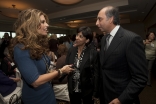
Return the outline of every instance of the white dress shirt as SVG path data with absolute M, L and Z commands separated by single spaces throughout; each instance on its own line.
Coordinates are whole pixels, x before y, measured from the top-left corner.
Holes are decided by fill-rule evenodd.
M 110 35 L 109 42 L 109 46 L 111 42 L 118 30 L 120 26 L 121 25 L 117 25 L 110 33 L 111 37 Z

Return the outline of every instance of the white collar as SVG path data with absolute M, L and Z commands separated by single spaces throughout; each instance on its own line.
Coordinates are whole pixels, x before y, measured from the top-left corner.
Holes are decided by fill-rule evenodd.
M 114 37 L 118 30 L 120 26 L 121 25 L 116 25 L 115 27 L 110 33 L 111 36 Z

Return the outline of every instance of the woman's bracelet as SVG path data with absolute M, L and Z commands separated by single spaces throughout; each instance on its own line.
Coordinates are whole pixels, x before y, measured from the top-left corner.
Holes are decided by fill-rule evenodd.
M 56 72 L 57 70 L 60 77 L 61 77 L 63 73 L 61 70 L 62 69 L 57 69 Z
M 60 75 L 61 77 L 63 73 L 61 69 L 57 69 L 60 70 Z

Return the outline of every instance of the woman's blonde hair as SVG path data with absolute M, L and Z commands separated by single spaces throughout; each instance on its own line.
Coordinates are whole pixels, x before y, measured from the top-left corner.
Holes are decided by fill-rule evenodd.
M 17 20 L 14 25 L 15 30 L 16 34 L 15 38 L 11 41 L 10 51 L 13 56 L 13 49 L 16 44 L 21 44 L 23 45 L 22 49 L 24 50 L 29 49 L 30 51 L 30 57 L 33 59 L 40 59 L 43 53 L 47 54 L 49 50 L 48 49 L 48 39 L 47 35 L 42 35 L 38 33 L 38 29 L 40 28 L 41 23 L 40 16 L 42 15 L 44 16 L 47 23 L 49 22 L 48 19 L 47 15 L 41 11 L 36 9 L 26 9 L 28 10 L 23 10 L 19 15 Z

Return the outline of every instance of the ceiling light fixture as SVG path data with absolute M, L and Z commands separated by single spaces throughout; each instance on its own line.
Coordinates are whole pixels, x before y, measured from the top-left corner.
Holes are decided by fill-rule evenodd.
M 71 5 L 76 4 L 84 0 L 52 0 L 53 2 L 63 5 Z
M 13 8 L 0 8 L 0 14 L 5 16 L 8 17 L 13 18 L 17 18 L 20 11 L 21 10 L 19 10 L 15 7 L 17 6 L 13 4 L 12 7 Z
M 80 25 L 74 21 L 69 21 L 68 23 L 67 21 L 67 26 L 72 28 L 76 28 Z
M 76 23 L 70 24 L 70 23 L 66 25 L 72 28 L 76 28 L 80 25 L 78 24 L 74 24 Z

